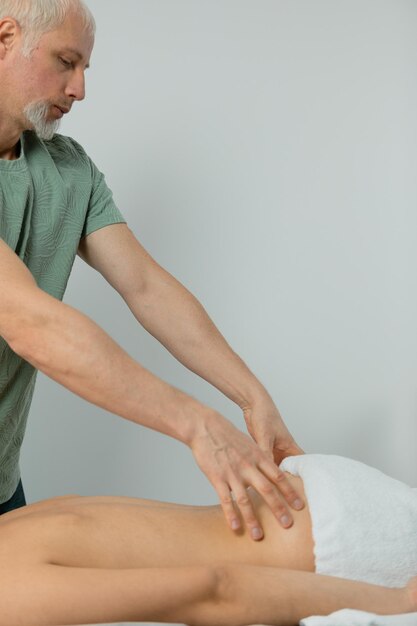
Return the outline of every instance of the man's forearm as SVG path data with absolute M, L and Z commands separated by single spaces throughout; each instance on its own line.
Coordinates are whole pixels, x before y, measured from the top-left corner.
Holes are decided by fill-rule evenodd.
M 83 398 L 113 413 L 176 438 L 188 444 L 199 425 L 200 418 L 215 412 L 190 396 L 164 382 L 144 368 L 132 358 L 97 325 L 85 315 L 73 308 L 56 300 L 43 292 L 38 291 L 34 309 L 22 324 L 20 332 L 10 344 L 12 349 L 35 367 Z
M 127 303 L 135 316 L 145 329 L 163 344 L 183 365 L 209 382 L 242 408 L 250 406 L 257 397 L 266 393 L 265 389 L 239 356 L 235 353 L 221 334 L 199 301 L 178 281 L 169 273 L 159 268 L 154 280 L 148 284 L 146 290 L 127 299 Z

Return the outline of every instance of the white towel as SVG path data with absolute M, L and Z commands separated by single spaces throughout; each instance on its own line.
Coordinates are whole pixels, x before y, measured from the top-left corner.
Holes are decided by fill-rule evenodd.
M 404 587 L 409 579 L 417 574 L 417 491 L 373 468 L 355 460 L 333 455 L 308 454 L 288 457 L 280 464 L 281 469 L 302 477 L 312 520 L 316 573 L 361 581 L 391 587 Z
M 304 619 L 300 622 L 300 626 L 417 626 L 417 613 L 410 613 L 399 615 L 383 616 L 355 610 L 344 609 L 336 612 L 328 616 L 314 616 Z

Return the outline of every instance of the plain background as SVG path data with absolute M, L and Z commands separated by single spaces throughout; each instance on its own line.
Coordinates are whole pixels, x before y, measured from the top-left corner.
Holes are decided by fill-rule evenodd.
M 308 452 L 339 454 L 359 459 L 413 485 L 417 485 L 416 321 L 417 317 L 417 151 L 417 3 L 413 0 L 126 0 L 115 3 L 88 0 L 97 21 L 96 45 L 87 74 L 87 97 L 64 122 L 60 131 L 80 142 L 103 172 L 129 225 L 146 249 L 199 299 L 228 341 L 269 390 L 296 441 Z M 22 454 L 22 474 L 28 502 L 66 493 L 124 495 L 200 504 L 217 502 L 216 494 L 197 467 L 189 450 L 178 442 L 110 414 L 82 400 L 40 373 Z M 99 274 L 77 259 L 64 301 L 87 313 L 139 362 L 159 376 L 219 411 L 243 429 L 241 410 L 203 380 L 188 371 L 138 324 L 123 302 Z

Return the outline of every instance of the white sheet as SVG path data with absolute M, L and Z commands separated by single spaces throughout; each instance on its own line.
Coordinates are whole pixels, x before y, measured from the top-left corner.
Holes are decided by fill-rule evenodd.
M 299 626 L 417 626 L 417 613 L 410 613 L 399 615 L 382 616 L 365 612 L 347 609 L 343 609 L 328 616 L 312 616 L 302 620 Z
M 313 616 L 303 619 L 298 626 L 417 626 L 417 613 L 410 613 L 399 615 L 383 616 L 355 610 L 345 609 L 335 612 L 328 616 Z M 262 625 L 252 625 L 255 626 L 264 626 Z

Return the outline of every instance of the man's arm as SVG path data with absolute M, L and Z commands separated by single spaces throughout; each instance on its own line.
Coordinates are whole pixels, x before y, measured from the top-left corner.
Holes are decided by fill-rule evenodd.
M 196 408 L 201 412 L 204 408 L 198 402 L 154 376 L 134 360 L 123 350 L 94 322 L 76 309 L 61 302 L 38 288 L 32 275 L 16 254 L 0 239 L 0 333 L 13 351 L 50 377 L 87 400 L 110 411 L 186 442 L 191 438 L 191 429 L 186 417 L 191 416 Z
M 207 314 L 200 302 L 177 280 L 151 257 L 135 237 L 126 224 L 116 224 L 96 231 L 82 240 L 78 252 L 80 257 L 102 274 L 124 299 L 136 318 L 147 331 L 166 347 L 168 351 L 186 367 L 212 384 L 243 409 L 254 404 L 257 398 L 265 394 L 265 390 L 238 355 L 233 351 Z
M 198 301 L 184 286 L 165 270 L 150 256 L 125 224 L 117 224 L 96 231 L 82 240 L 78 254 L 90 265 L 101 273 L 106 279 L 122 296 L 141 325 L 167 348 L 183 365 L 215 386 L 242 409 L 250 433 L 261 449 L 277 464 L 287 455 L 303 453 L 291 436 L 269 394 L 244 363 L 228 344 Z M 297 495 L 289 491 L 286 478 L 280 473 L 280 491 L 291 505 Z
M 254 538 L 259 539 L 260 526 L 246 492 L 246 486 L 252 485 L 265 499 L 278 519 L 286 512 L 286 508 L 274 490 L 274 484 L 279 483 L 281 474 L 270 459 L 244 434 L 217 412 L 159 379 L 137 363 L 100 328 L 84 314 L 52 297 L 37 287 L 35 280 L 19 257 L 0 238 L 0 334 L 17 354 L 50 377 L 85 399 L 120 416 L 176 438 L 190 447 L 198 463 L 219 494 L 225 514 L 232 529 L 240 526 L 239 512 L 235 509 L 230 490 L 234 493 L 241 513 Z M 296 495 L 289 485 L 286 497 L 293 499 Z

